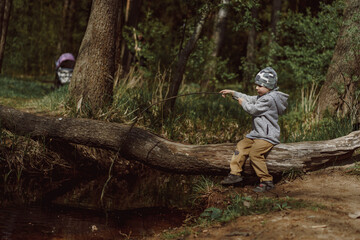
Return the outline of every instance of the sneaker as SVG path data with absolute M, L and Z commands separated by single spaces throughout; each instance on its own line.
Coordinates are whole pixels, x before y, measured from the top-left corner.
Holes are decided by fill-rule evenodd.
M 255 188 L 252 190 L 255 192 L 261 193 L 262 192 L 268 191 L 274 188 L 274 185 L 272 181 L 264 181 L 262 182 Z
M 238 175 L 230 174 L 220 182 L 223 185 L 230 185 L 234 184 L 239 183 L 243 180 L 242 176 Z

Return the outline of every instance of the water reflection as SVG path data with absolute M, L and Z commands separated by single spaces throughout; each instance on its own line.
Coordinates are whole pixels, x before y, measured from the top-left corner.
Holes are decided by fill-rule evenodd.
M 141 239 L 145 236 L 149 236 L 161 231 L 170 227 L 180 226 L 185 216 L 178 211 L 166 209 L 143 209 L 134 211 L 106 213 L 86 210 L 72 209 L 55 206 L 31 206 L 29 207 L 6 207 L 0 209 L 0 232 L 1 240 L 24 240 L 28 239 L 35 240 L 58 240 L 62 239 L 67 240 L 84 240 L 92 239 L 96 240 L 107 239 L 126 239 L 129 235 L 131 239 Z

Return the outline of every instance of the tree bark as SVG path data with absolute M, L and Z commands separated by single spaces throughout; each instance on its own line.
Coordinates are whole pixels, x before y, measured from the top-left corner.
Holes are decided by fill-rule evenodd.
M 11 8 L 12 4 L 12 0 L 2 0 L 0 4 L 0 17 L 1 15 L 0 22 L 1 20 L 0 27 L 0 53 L 0 72 L 1 74 L 3 60 L 5 48 L 7 31 L 10 17 Z
M 78 56 L 74 71 L 70 85 L 70 92 L 72 100 L 77 105 L 77 109 L 85 112 L 89 116 L 98 114 L 102 109 L 111 104 L 112 100 L 113 79 L 115 68 L 115 42 L 116 22 L 118 10 L 118 0 L 108 0 L 106 1 L 94 0 L 87 28 L 79 50 Z
M 138 161 L 154 168 L 166 171 L 187 174 L 224 175 L 229 172 L 229 161 L 235 148 L 235 143 L 200 145 L 192 145 L 173 142 L 139 128 L 121 124 L 88 119 L 70 118 L 59 118 L 39 116 L 23 112 L 0 105 L 0 115 L 1 127 L 20 135 L 43 139 L 55 139 L 71 143 L 106 149 L 117 152 L 125 158 L 132 161 Z M 360 145 L 360 131 L 355 131 L 346 136 L 331 140 L 325 141 L 301 142 L 276 145 L 267 156 L 267 163 L 270 173 L 274 175 L 281 175 L 283 171 L 295 169 L 306 171 L 349 158 Z M 247 162 L 244 170 L 244 174 L 253 174 L 252 169 Z
M 347 0 L 344 12 L 344 20 L 334 52 L 326 77 L 326 81 L 322 86 L 319 93 L 319 98 L 317 110 L 321 117 L 327 110 L 329 114 L 344 116 L 348 114 L 351 116 L 353 123 L 360 122 L 359 109 L 360 105 L 359 103 L 360 99 L 358 90 L 359 86 L 360 66 L 359 39 L 360 19 L 359 21 L 360 2 L 357 0 Z

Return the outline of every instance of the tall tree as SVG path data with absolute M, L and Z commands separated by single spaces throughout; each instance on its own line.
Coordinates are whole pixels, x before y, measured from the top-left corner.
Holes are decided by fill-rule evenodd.
M 326 76 L 326 80 L 320 90 L 319 96 L 318 109 L 317 109 L 321 116 L 327 111 L 331 114 L 336 114 L 340 116 L 344 116 L 349 113 L 353 122 L 360 122 L 359 109 L 360 93 L 359 89 L 360 73 L 360 2 L 357 0 L 345 0 L 346 6 L 344 12 L 344 21 L 340 31 L 340 35 L 337 42 L 329 69 Z
M 60 33 L 59 42 L 59 54 L 65 52 L 72 52 L 73 50 L 73 41 L 74 21 L 76 5 L 77 1 L 75 0 L 64 0 L 62 16 L 62 28 Z
M 276 35 L 277 29 L 276 31 L 277 24 L 279 20 L 280 12 L 281 12 L 282 0 L 273 0 L 272 6 L 271 23 L 271 28 L 273 36 L 276 37 Z
M 190 38 L 183 49 L 180 50 L 174 72 L 171 79 L 170 83 L 169 90 L 166 97 L 171 99 L 165 103 L 164 109 L 165 117 L 174 110 L 175 103 L 177 98 L 174 98 L 178 93 L 180 86 L 182 82 L 184 73 L 186 68 L 186 65 L 190 55 L 193 51 L 196 45 L 196 44 L 200 37 L 201 32 L 202 32 L 205 21 L 209 13 L 210 8 L 206 8 L 206 9 L 202 11 L 198 21 Z
M 1 73 L 3 59 L 5 48 L 6 38 L 9 21 L 10 17 L 10 13 L 12 4 L 12 0 L 1 0 L 0 3 L 0 49 L 0 71 Z
M 229 6 L 230 0 L 221 0 L 221 4 L 220 8 L 215 17 L 212 40 L 213 46 L 213 48 L 212 53 L 209 60 L 208 61 L 209 63 L 207 64 L 204 76 L 204 80 L 202 82 L 202 88 L 206 88 L 211 84 L 211 80 L 215 79 L 217 64 L 217 59 L 219 56 L 220 51 L 224 41 L 225 35 L 226 25 L 226 21 L 228 16 L 229 10 Z M 211 88 L 214 86 L 210 86 Z
M 115 56 L 115 67 L 117 71 L 120 66 L 121 62 L 121 53 L 122 45 L 124 44 L 124 40 L 122 35 L 123 29 L 125 22 L 125 16 L 124 12 L 125 6 L 125 0 L 120 0 L 119 3 L 119 10 L 117 18 L 117 22 L 116 27 L 117 25 L 116 34 L 116 38 L 115 43 L 116 47 Z
M 253 75 L 256 70 L 257 69 L 255 60 L 256 56 L 256 47 L 257 27 L 258 21 L 259 7 L 257 3 L 255 2 L 251 9 L 252 22 L 251 26 L 248 30 L 248 34 L 246 52 L 246 62 L 244 63 L 243 84 L 244 88 L 247 88 L 249 84 L 251 81 L 249 80 L 253 78 Z
M 72 101 L 77 104 L 77 110 L 83 110 L 89 116 L 100 113 L 107 105 L 111 104 L 112 100 L 113 79 L 115 67 L 115 41 L 116 23 L 118 11 L 118 0 L 94 0 L 93 3 L 87 28 L 79 50 L 77 61 L 70 86 L 70 90 Z
M 142 2 L 142 0 L 127 0 L 126 8 L 125 13 L 125 21 L 124 25 L 127 26 L 132 32 L 134 28 L 135 30 L 138 23 L 140 15 L 140 11 Z M 132 56 L 131 50 L 127 47 L 127 43 L 124 41 L 122 41 L 121 54 L 122 67 L 123 75 L 127 74 L 130 68 Z

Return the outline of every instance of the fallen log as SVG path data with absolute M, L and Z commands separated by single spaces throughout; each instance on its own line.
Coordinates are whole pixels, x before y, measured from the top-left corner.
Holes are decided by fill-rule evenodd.
M 130 131 L 130 126 L 117 123 L 112 123 L 96 120 L 77 118 L 59 118 L 35 115 L 0 105 L 0 126 L 16 134 L 36 138 L 55 139 L 71 143 L 112 150 L 117 152 L 126 159 L 141 162 L 152 167 L 166 171 L 187 174 L 205 174 L 220 175 L 227 174 L 229 170 L 229 161 L 235 147 L 235 143 L 200 145 L 193 145 L 173 142 L 140 128 L 134 127 Z M 305 171 L 312 170 L 324 165 L 349 158 L 360 145 L 360 131 L 355 131 L 346 136 L 330 140 L 280 144 L 275 146 L 267 156 L 267 163 L 270 172 L 275 175 L 287 170 L 294 169 Z M 251 174 L 251 168 L 247 166 L 244 172 Z

